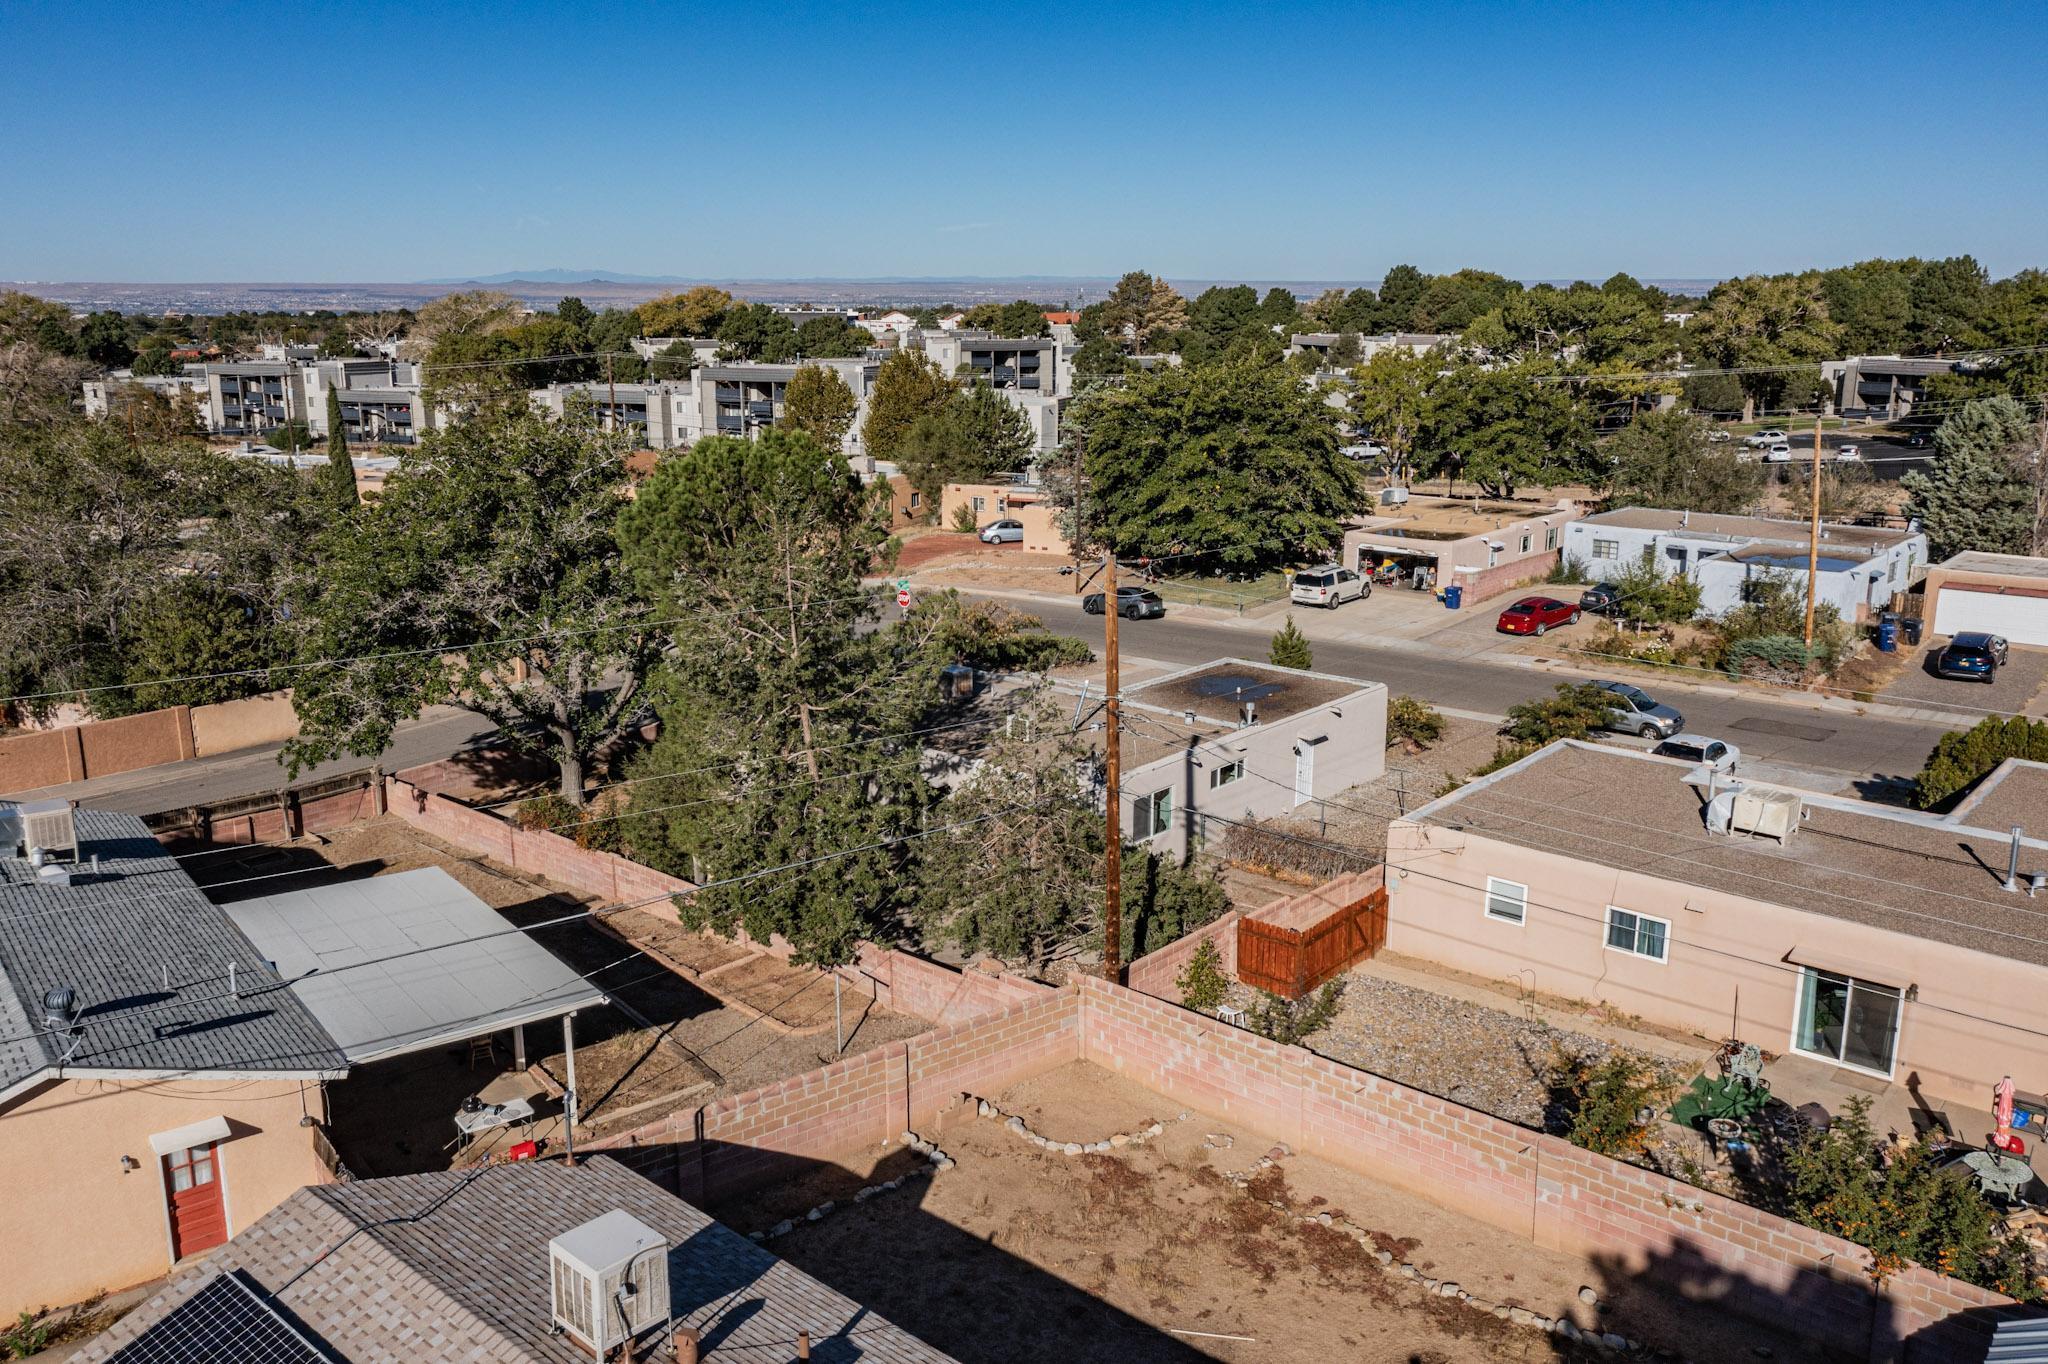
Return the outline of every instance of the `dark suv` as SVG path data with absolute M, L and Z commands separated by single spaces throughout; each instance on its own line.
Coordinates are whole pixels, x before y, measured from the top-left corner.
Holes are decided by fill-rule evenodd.
M 1584 591 L 1579 600 L 1579 607 L 1583 612 L 1610 616 L 1620 611 L 1620 593 L 1611 583 L 1595 583 Z
M 1993 683 L 1996 679 L 1996 671 L 2007 662 L 2008 643 L 2003 637 L 1981 632 L 1959 633 L 1935 655 L 1934 672 L 1940 677 Z

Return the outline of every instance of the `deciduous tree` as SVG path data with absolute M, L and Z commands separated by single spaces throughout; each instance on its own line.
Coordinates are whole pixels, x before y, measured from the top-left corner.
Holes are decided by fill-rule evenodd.
M 1613 465 L 1608 491 L 1616 505 L 1691 510 L 1706 513 L 1742 513 L 1754 507 L 1763 489 L 1763 473 L 1757 465 L 1741 462 L 1730 444 L 1716 445 L 1709 440 L 1710 424 L 1688 410 L 1642 412 L 1602 447 Z
M 836 372 L 823 366 L 805 365 L 798 369 L 785 389 L 783 426 L 810 436 L 821 448 L 832 451 L 840 450 L 857 410 L 857 397 Z
M 881 361 L 869 399 L 868 414 L 863 426 L 863 441 L 868 453 L 878 459 L 895 460 L 908 433 L 921 417 L 941 411 L 954 393 L 954 385 L 922 351 L 898 350 Z

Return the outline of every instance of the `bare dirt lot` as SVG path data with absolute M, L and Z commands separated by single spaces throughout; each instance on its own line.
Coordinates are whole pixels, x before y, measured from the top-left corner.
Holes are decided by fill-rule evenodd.
M 586 919 L 535 930 L 534 939 L 611 994 L 618 1006 L 586 1011 L 574 1020 L 581 1138 L 609 1135 L 647 1123 L 674 1107 L 697 1105 L 817 1068 L 836 1058 L 830 977 L 777 962 L 757 972 L 764 999 L 784 1001 L 778 1014 L 811 1026 L 802 1036 L 765 1024 L 640 951 L 629 937 Z M 371 877 L 436 864 L 513 924 L 528 925 L 597 907 L 599 902 L 451 847 L 391 816 L 354 824 L 299 844 L 200 859 L 190 864 L 203 885 L 262 875 L 247 891 L 267 894 L 331 880 L 337 873 Z M 335 1144 L 347 1166 L 357 1175 L 386 1175 L 447 1168 L 457 1157 L 449 1147 L 460 1102 L 512 1065 L 513 1043 L 509 1032 L 493 1038 L 494 1056 L 474 1061 L 467 1044 L 364 1065 L 330 1088 Z M 661 911 L 637 910 L 618 928 L 656 934 L 664 955 L 682 954 L 698 970 L 739 962 L 749 954 L 732 944 L 688 932 Z M 842 1001 L 849 1053 L 929 1030 L 925 1020 L 885 1010 L 849 986 Z M 561 1027 L 551 1022 L 527 1028 L 529 1055 L 560 1087 L 568 1076 Z M 560 1108 L 550 1099 L 534 1135 L 559 1143 Z M 526 1134 L 505 1128 L 494 1145 Z M 304 867 L 304 879 L 274 873 Z M 229 886 L 215 893 L 226 899 L 242 888 Z
M 1158 1140 L 1101 1154 L 1063 1157 L 1024 1142 L 999 1122 L 963 1116 L 936 1137 L 957 1166 L 854 1205 L 850 1196 L 863 1185 L 904 1173 L 911 1162 L 901 1146 L 855 1168 L 828 1166 L 712 1210 L 745 1233 L 797 1216 L 797 1229 L 771 1242 L 776 1253 L 967 1363 L 1040 1359 L 1072 1364 L 1203 1360 L 1463 1364 L 1607 1357 L 1494 1314 L 1518 1307 L 1629 1335 L 1692 1361 L 1751 1360 L 1762 1343 L 1780 1360 L 1816 1359 L 1796 1342 L 1636 1286 L 1624 1272 L 1556 1254 L 1318 1160 L 1285 1153 L 1241 1188 L 1228 1177 L 1255 1167 L 1268 1143 L 1200 1116 L 1094 1066 L 1074 1063 L 990 1097 L 1050 1139 L 1101 1140 L 1157 1119 L 1165 1128 Z M 1462 1285 L 1476 1303 L 1436 1294 L 1376 1261 L 1382 1248 L 1428 1277 Z M 840 1210 L 812 1224 L 801 1213 L 829 1198 Z M 1591 1287 L 1604 1309 L 1582 1302 L 1580 1288 Z

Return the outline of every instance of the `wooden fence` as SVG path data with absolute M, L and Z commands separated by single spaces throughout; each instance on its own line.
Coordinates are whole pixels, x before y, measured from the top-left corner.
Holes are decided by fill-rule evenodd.
M 1371 873 L 1341 878 L 1309 894 L 1281 901 L 1240 919 L 1238 927 L 1237 977 L 1243 984 L 1291 999 L 1300 997 L 1378 951 L 1386 942 L 1388 900 L 1380 868 Z

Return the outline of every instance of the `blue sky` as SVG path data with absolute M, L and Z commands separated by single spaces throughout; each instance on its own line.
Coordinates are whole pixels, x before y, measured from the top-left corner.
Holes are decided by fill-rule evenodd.
M 2048 97 L 2039 75 L 2048 11 L 2038 3 L 1829 7 L 1806 4 L 883 5 L 664 4 L 595 6 L 1 3 L 0 279 L 401 281 L 558 266 L 705 277 L 1108 274 L 1141 267 L 1180 278 L 1371 279 L 1402 260 L 1436 272 L 1472 265 L 1522 277 L 1711 277 L 1889 255 L 1975 253 L 1996 275 L 2048 262 Z

